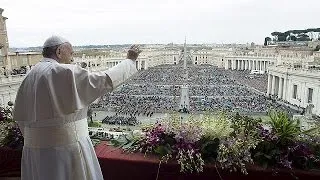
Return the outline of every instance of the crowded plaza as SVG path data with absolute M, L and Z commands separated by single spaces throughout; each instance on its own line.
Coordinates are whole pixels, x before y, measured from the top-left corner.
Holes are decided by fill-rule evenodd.
M 227 70 L 210 65 L 188 65 L 185 70 L 182 65 L 163 65 L 152 67 L 146 70 L 142 70 L 112 92 L 104 95 L 96 104 L 92 104 L 92 107 L 101 110 L 108 110 L 116 113 L 112 119 L 121 119 L 117 122 L 112 121 L 112 123 L 117 123 L 124 122 L 122 116 L 129 118 L 134 118 L 140 116 L 152 117 L 154 113 L 171 113 L 180 109 L 181 89 L 182 86 L 187 86 L 190 106 L 187 112 L 196 113 L 200 113 L 204 111 L 220 111 L 237 112 L 247 114 L 258 114 L 265 115 L 269 109 L 278 105 L 270 100 L 265 94 L 267 87 L 267 76 L 263 74 L 256 74 L 252 75 L 249 71 L 237 71 Z M 105 120 L 104 123 L 110 123 Z M 184 77 L 187 73 L 187 78 Z M 287 110 L 290 111 L 289 107 Z

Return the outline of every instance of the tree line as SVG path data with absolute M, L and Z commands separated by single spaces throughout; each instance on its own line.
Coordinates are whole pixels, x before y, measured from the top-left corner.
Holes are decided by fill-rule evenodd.
M 288 41 L 311 41 L 312 39 L 316 39 L 320 40 L 320 28 L 308 28 L 310 29 L 300 30 L 289 30 L 284 32 L 280 32 L 276 31 L 271 33 L 271 35 L 275 38 L 271 39 L 270 37 L 266 37 L 265 39 L 265 43 L 263 44 L 267 45 L 267 42 L 272 40 L 275 41 L 279 42 Z M 316 37 L 317 36 L 319 37 Z

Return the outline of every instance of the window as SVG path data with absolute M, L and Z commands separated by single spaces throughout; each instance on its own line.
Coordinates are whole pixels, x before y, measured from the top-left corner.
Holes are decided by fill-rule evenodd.
M 308 88 L 308 98 L 307 96 L 308 100 L 307 102 L 309 103 L 312 103 L 313 89 L 312 88 Z
M 293 98 L 296 99 L 297 99 L 297 85 L 293 85 Z

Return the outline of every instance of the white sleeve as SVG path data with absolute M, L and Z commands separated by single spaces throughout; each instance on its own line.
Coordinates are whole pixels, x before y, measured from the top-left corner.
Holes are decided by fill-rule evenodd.
M 57 108 L 61 114 L 69 114 L 86 107 L 99 97 L 109 91 L 112 91 L 112 83 L 110 79 L 105 73 L 101 72 L 96 72 L 92 73 L 78 66 L 74 65 L 69 65 L 61 64 L 54 68 L 50 78 L 48 78 L 48 89 L 50 92 L 51 97 L 53 106 Z
M 117 87 L 130 77 L 137 72 L 135 61 L 129 59 L 125 59 L 127 60 L 124 60 L 120 63 L 117 65 L 106 71 L 105 72 L 110 78 L 112 82 L 113 89 L 115 89 Z
M 110 69 L 106 71 L 96 72 L 90 72 L 78 66 L 70 65 L 61 65 L 68 68 L 64 68 L 63 72 L 58 73 L 59 75 L 52 76 L 53 83 L 48 86 L 51 86 L 54 92 L 50 94 L 61 95 L 58 101 L 62 101 L 58 103 L 70 112 L 81 109 L 89 105 L 107 92 L 111 92 L 115 88 L 118 86 L 135 73 L 137 72 L 134 61 L 127 59 Z M 52 98 L 56 100 L 58 98 Z

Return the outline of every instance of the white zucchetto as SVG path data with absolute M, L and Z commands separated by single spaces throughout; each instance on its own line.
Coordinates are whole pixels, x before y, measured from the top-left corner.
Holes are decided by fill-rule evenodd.
M 64 38 L 60 36 L 52 36 L 48 38 L 45 42 L 43 46 L 43 48 L 55 46 L 60 45 L 64 43 L 69 43 L 69 41 Z

